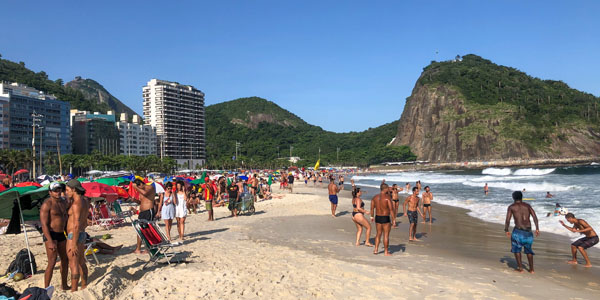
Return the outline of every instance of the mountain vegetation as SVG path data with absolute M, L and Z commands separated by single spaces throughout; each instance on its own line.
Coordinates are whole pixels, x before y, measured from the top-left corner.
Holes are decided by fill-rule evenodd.
M 111 107 L 107 102 L 102 102 L 97 93 L 88 94 L 83 90 L 77 88 L 73 88 L 65 85 L 63 79 L 50 80 L 45 71 L 35 72 L 27 68 L 24 62 L 17 63 L 3 59 L 0 57 L 0 81 L 11 82 L 17 82 L 55 96 L 60 100 L 65 101 L 70 103 L 72 109 L 105 112 L 108 110 L 114 110 L 118 113 L 132 111 L 132 110 L 121 103 L 125 108 L 118 106 Z
M 499 65 L 475 55 L 470 54 L 463 57 L 461 61 L 457 60 L 440 62 L 433 62 L 425 68 L 416 85 L 433 87 L 446 86 L 457 89 L 464 101 L 466 113 L 447 112 L 446 120 L 468 120 L 468 125 L 457 130 L 465 144 L 474 143 L 477 138 L 487 135 L 494 131 L 500 139 L 516 141 L 532 149 L 543 150 L 550 147 L 553 135 L 557 134 L 561 135 L 560 130 L 567 128 L 587 129 L 597 131 L 600 127 L 600 99 L 591 94 L 572 89 L 562 81 L 544 80 L 530 76 L 514 68 Z M 490 129 L 488 120 L 497 125 Z
M 326 131 L 320 127 L 308 124 L 300 118 L 270 101 L 257 97 L 239 99 L 212 105 L 206 107 L 206 117 L 207 151 L 209 167 L 220 168 L 228 168 L 242 165 L 251 167 L 256 166 L 277 167 L 289 165 L 287 160 L 290 156 L 300 157 L 299 166 L 314 166 L 320 155 L 321 165 L 343 165 L 364 166 L 385 161 L 397 161 L 416 160 L 415 156 L 407 146 L 387 146 L 396 133 L 398 122 L 393 122 L 361 132 L 337 133 Z M 234 160 L 237 141 L 241 144 L 238 150 L 238 157 Z
M 130 108 L 124 104 L 118 99 L 111 94 L 99 83 L 92 79 L 84 79 L 78 76 L 73 80 L 65 84 L 65 86 L 80 91 L 84 94 L 85 98 L 92 102 L 97 103 L 103 103 L 107 104 L 110 108 L 116 112 L 117 118 L 119 118 L 120 113 L 127 113 L 130 119 L 134 115 L 139 115 Z

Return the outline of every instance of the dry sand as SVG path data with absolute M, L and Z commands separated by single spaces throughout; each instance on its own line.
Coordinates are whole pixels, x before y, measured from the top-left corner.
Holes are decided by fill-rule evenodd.
M 256 215 L 230 218 L 226 207 L 215 208 L 216 221 L 208 223 L 206 213 L 189 216 L 186 223 L 187 238 L 184 244 L 176 248 L 183 263 L 172 265 L 160 264 L 141 270 L 149 255 L 129 254 L 135 247 L 135 234 L 132 226 L 126 225 L 110 230 L 113 237 L 106 242 L 112 245 L 125 244 L 117 255 L 98 255 L 100 265 L 90 264 L 90 283 L 87 289 L 75 293 L 56 291 L 54 299 L 292 299 L 296 298 L 367 299 L 399 298 L 404 299 L 430 298 L 467 299 L 573 298 L 596 299 L 600 292 L 600 255 L 597 251 L 590 253 L 595 267 L 588 269 L 563 263 L 569 258 L 568 240 L 545 234 L 535 241 L 536 274 L 518 274 L 513 271 L 514 260 L 509 252 L 510 242 L 503 235 L 502 226 L 479 221 L 466 215 L 464 210 L 438 205 L 434 206 L 435 223 L 431 226 L 418 224 L 423 242 L 407 243 L 407 219 L 401 218 L 400 228 L 392 231 L 391 241 L 392 257 L 371 254 L 372 248 L 354 246 L 355 227 L 350 216 L 350 200 L 348 192 L 341 193 L 338 219 L 331 218 L 326 190 L 298 183 L 293 194 L 284 193 L 282 198 L 257 203 Z M 29 279 L 10 284 L 22 292 L 27 286 L 43 286 L 43 271 L 47 263 L 41 235 L 34 231 L 29 236 L 38 265 L 38 274 Z M 0 270 L 5 270 L 14 256 L 25 245 L 22 235 L 0 235 Z M 60 287 L 58 264 L 51 283 Z M 93 237 L 109 231 L 92 228 L 87 230 Z M 172 236 L 177 237 L 176 229 L 172 229 Z M 274 192 L 280 192 L 274 184 Z

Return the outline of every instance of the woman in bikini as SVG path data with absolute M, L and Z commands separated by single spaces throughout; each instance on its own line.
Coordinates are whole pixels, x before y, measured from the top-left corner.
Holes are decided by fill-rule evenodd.
M 373 246 L 370 242 L 371 225 L 364 216 L 364 214 L 369 214 L 369 212 L 364 209 L 364 203 L 361 198 L 362 193 L 360 188 L 356 188 L 352 193 L 353 198 L 352 203 L 353 207 L 352 218 L 357 228 L 356 241 L 355 245 L 358 246 L 360 245 L 360 239 L 364 226 L 366 229 L 366 236 L 365 245 L 369 247 Z

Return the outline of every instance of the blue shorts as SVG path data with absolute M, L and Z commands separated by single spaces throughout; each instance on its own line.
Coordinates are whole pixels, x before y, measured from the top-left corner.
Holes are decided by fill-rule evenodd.
M 336 195 L 329 195 L 329 201 L 333 204 L 337 205 L 338 203 L 338 196 Z
M 413 211 L 407 210 L 407 214 L 409 221 L 410 224 L 415 223 L 415 225 L 418 221 L 418 216 L 417 211 Z
M 511 243 L 512 247 L 511 252 L 514 253 L 520 253 L 523 247 L 525 254 L 534 254 L 531 247 L 534 239 L 533 232 L 514 228 L 511 237 Z

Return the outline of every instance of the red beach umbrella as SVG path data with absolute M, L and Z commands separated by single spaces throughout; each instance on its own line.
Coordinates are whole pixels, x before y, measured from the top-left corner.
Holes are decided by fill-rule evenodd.
M 107 202 L 114 202 L 119 196 L 115 190 L 111 186 L 104 184 L 96 182 L 85 182 L 81 184 L 86 190 L 85 196 L 93 198 L 105 198 Z
M 34 182 L 23 182 L 15 184 L 16 187 L 23 187 L 30 186 L 41 187 L 43 186 L 38 183 Z
M 128 193 L 124 188 L 117 186 L 112 186 L 113 190 L 117 193 L 118 197 L 126 199 L 129 198 L 129 194 Z
M 14 176 L 26 173 L 28 173 L 30 172 L 26 169 L 22 169 L 17 171 L 12 175 Z

